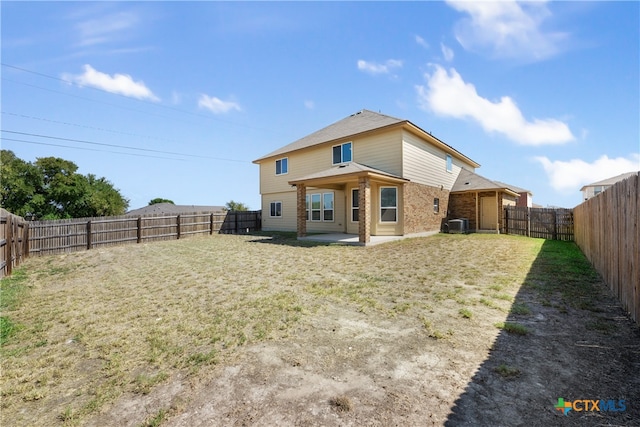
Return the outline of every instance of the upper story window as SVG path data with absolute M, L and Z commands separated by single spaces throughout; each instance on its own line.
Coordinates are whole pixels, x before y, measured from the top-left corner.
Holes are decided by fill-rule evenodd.
M 333 146 L 333 164 L 347 163 L 352 161 L 352 143 L 348 142 L 340 145 Z
M 284 158 L 276 160 L 276 175 L 287 174 L 288 172 L 288 158 Z
M 446 168 L 447 172 L 452 172 L 452 159 L 451 155 L 447 154 L 446 157 Z

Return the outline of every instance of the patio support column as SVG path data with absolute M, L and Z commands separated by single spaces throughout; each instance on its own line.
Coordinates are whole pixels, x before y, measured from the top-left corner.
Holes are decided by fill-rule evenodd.
M 371 216 L 371 200 L 370 177 L 359 177 L 359 189 L 358 193 L 359 197 L 359 216 L 358 220 L 359 224 L 359 243 L 366 244 L 370 242 Z
M 297 237 L 306 237 L 306 185 L 301 183 L 296 185 L 297 191 Z

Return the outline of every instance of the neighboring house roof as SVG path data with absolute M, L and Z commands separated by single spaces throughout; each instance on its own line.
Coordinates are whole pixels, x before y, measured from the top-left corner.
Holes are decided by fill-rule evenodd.
M 410 126 L 417 132 L 427 135 L 444 148 L 474 167 L 479 167 L 480 165 L 442 141 L 423 130 L 406 119 L 401 119 L 364 109 L 328 126 L 280 148 L 253 161 L 258 164 L 262 160 L 294 151 L 337 140 L 362 134 L 368 132 L 388 127 L 399 126 Z
M 508 184 L 504 183 L 500 181 L 493 181 L 496 183 L 512 190 L 518 193 L 528 193 L 532 195 L 534 194 L 529 190 L 518 187 Z
M 349 175 L 372 174 L 407 181 L 409 181 L 399 176 L 355 162 L 351 162 L 343 165 L 334 166 L 326 170 L 308 175 L 288 182 L 291 184 L 301 182 L 334 177 Z
M 613 177 L 608 178 L 600 181 L 585 185 L 579 191 L 584 191 L 587 187 L 604 186 L 610 186 L 618 182 L 628 178 L 639 173 L 639 171 L 635 171 L 633 172 L 629 172 Z
M 482 191 L 503 191 L 511 194 L 517 196 L 519 192 L 512 188 L 514 187 L 509 185 L 495 181 L 490 180 L 480 175 L 462 168 L 457 179 L 452 188 L 451 192 Z
M 164 214 L 181 214 L 201 212 L 216 212 L 221 211 L 225 208 L 222 206 L 209 206 L 187 205 L 176 205 L 169 203 L 158 203 L 156 204 L 150 205 L 127 212 L 126 215 L 131 216 L 153 215 Z

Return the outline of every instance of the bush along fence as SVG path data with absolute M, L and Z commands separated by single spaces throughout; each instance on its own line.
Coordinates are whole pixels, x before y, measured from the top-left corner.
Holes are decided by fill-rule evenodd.
M 21 253 L 11 248 L 6 253 L 3 245 L 2 263 L 8 265 L 9 253 L 14 259 L 14 267 L 22 257 L 29 255 L 41 255 L 66 253 L 131 243 L 139 243 L 163 240 L 179 239 L 196 234 L 244 234 L 259 230 L 261 226 L 261 211 L 238 211 L 190 213 L 175 215 L 154 215 L 133 217 L 127 216 L 83 218 L 43 221 L 26 221 L 3 210 L 2 220 L 6 236 L 6 223 L 11 223 L 15 229 L 20 224 L 25 224 L 20 238 L 13 230 L 10 235 L 14 242 L 22 245 Z M 7 275 L 11 271 L 4 268 L 3 272 Z M 2 236 L 3 242 L 11 240 Z
M 529 237 L 569 241 L 574 240 L 574 218 L 572 209 L 561 209 L 533 208 L 509 206 L 504 208 L 504 234 L 510 234 L 521 235 Z
M 3 209 L 0 209 L 0 277 L 11 275 L 13 268 L 17 267 L 29 254 L 29 246 L 28 233 L 29 224 L 21 217 L 14 215 Z
M 582 203 L 574 209 L 574 218 L 576 231 L 575 240 L 579 247 L 621 302 L 623 306 L 635 321 L 640 324 L 640 208 L 640 179 L 638 173 L 616 184 L 594 197 Z

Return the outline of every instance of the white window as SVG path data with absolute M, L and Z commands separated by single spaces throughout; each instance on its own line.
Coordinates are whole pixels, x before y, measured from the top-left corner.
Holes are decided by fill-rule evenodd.
M 276 160 L 276 175 L 288 174 L 288 158 L 283 158 L 281 159 Z
M 446 168 L 447 172 L 452 172 L 452 159 L 451 155 L 447 154 L 446 157 Z
M 334 222 L 334 193 L 330 192 L 321 194 L 319 193 L 308 195 L 306 197 L 306 219 L 312 221 L 319 221 Z
M 331 193 L 323 193 L 323 221 L 333 222 L 334 218 L 334 195 L 331 191 Z
M 270 203 L 270 216 L 273 217 L 282 217 L 282 202 L 280 201 L 275 201 Z
M 439 198 L 434 198 L 434 202 L 433 205 L 434 209 L 434 213 L 439 213 Z
M 347 163 L 352 161 L 352 143 L 348 142 L 340 145 L 333 146 L 332 155 L 333 153 L 333 159 L 332 163 L 335 164 Z
M 306 209 L 306 220 L 309 221 L 310 219 L 310 195 L 306 195 L 306 201 L 305 199 Z
M 351 210 L 351 221 L 354 222 L 358 222 L 359 220 L 359 190 L 358 188 L 354 188 L 353 190 L 352 188 Z
M 381 187 L 380 194 L 380 222 L 397 222 L 397 187 Z
M 312 194 L 311 197 L 311 221 L 320 221 L 321 219 L 321 194 Z

